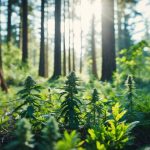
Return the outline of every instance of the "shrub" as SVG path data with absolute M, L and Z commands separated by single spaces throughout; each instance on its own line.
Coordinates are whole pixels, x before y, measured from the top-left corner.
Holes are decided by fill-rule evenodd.
M 26 117 L 24 118 L 36 119 L 34 115 L 35 111 L 39 112 L 37 111 L 40 109 L 40 105 L 39 101 L 41 100 L 41 96 L 39 94 L 41 87 L 42 86 L 37 85 L 35 81 L 31 78 L 33 77 L 28 76 L 25 81 L 24 86 L 24 88 L 17 93 L 20 97 L 19 101 L 20 100 L 23 101 L 19 106 L 15 108 L 13 112 L 17 112 L 21 118 L 22 118 Z
M 129 106 L 127 106 L 130 112 L 133 110 L 133 99 L 135 96 L 135 89 L 133 77 L 130 75 L 127 77 L 126 83 L 125 81 L 126 88 L 126 92 L 128 103 L 127 101 L 128 105 Z
M 66 130 L 64 133 L 64 138 L 61 140 L 57 142 L 56 146 L 56 150 L 83 150 L 83 148 L 81 147 L 84 142 L 80 140 L 79 135 L 75 132 L 77 131 L 73 131 L 69 134 Z
M 146 41 L 142 41 L 137 44 L 132 46 L 128 49 L 124 49 L 120 51 L 120 57 L 117 58 L 117 62 L 119 70 L 118 69 L 119 73 L 123 74 L 123 76 L 126 76 L 126 74 L 133 74 L 131 75 L 136 76 L 139 71 L 143 70 L 143 63 L 146 63 L 143 51 L 144 48 L 148 46 L 147 42 Z
M 60 136 L 59 134 L 59 130 L 58 125 L 56 121 L 52 116 L 47 122 L 45 127 L 43 129 L 41 135 L 42 133 L 40 141 L 37 146 L 38 149 L 41 150 L 53 150 L 55 145 L 56 140 L 57 141 Z
M 95 89 L 94 88 L 92 95 L 90 99 L 90 103 L 86 105 L 88 106 L 85 107 L 89 106 L 90 107 L 86 110 L 88 111 L 89 109 L 89 112 L 87 112 L 86 116 L 87 118 L 87 122 L 89 123 L 87 123 L 90 127 L 98 125 L 99 119 L 103 117 L 104 107 L 104 105 L 102 101 L 99 97 L 98 91 Z
M 64 88 L 64 92 L 60 95 L 65 96 L 65 100 L 61 103 L 61 112 L 60 117 L 64 118 L 64 123 L 67 128 L 72 129 L 77 129 L 79 126 L 79 117 L 80 109 L 79 104 L 80 106 L 81 102 L 76 96 L 76 95 L 78 92 L 78 87 L 77 89 L 78 84 L 77 82 L 78 80 L 74 72 L 72 72 L 67 78 L 67 80 L 65 84 L 66 84 Z
M 106 123 L 101 122 L 99 126 L 99 128 L 90 129 L 88 130 L 89 134 L 88 139 L 86 140 L 88 144 L 89 148 L 94 149 L 94 148 L 97 149 L 97 142 L 101 143 L 103 147 L 109 150 L 114 149 L 123 149 L 125 146 L 131 139 L 130 133 L 133 128 L 139 122 L 133 122 L 129 124 L 125 122 L 125 119 L 123 122 L 123 118 L 126 112 L 125 110 L 121 111 L 119 103 L 116 103 L 112 108 L 112 112 L 111 116 L 112 118 L 106 121 Z
M 33 148 L 34 146 L 33 134 L 31 132 L 31 125 L 28 120 L 24 118 L 25 119 L 21 119 L 17 124 L 17 128 L 15 132 L 15 140 L 13 141 L 5 147 L 5 149 L 10 150 L 29 150 Z

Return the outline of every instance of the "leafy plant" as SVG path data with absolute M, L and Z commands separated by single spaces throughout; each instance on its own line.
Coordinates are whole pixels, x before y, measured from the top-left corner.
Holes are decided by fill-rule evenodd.
M 133 77 L 130 75 L 127 77 L 127 79 L 125 83 L 126 87 L 126 91 L 128 102 L 129 103 L 128 106 L 130 113 L 133 109 L 133 99 L 135 95 L 135 89 Z
M 93 106 L 92 113 L 93 111 L 93 122 L 95 126 L 96 123 L 96 115 L 97 107 L 96 103 L 99 99 L 98 93 L 96 89 L 95 88 L 92 95 L 92 99 L 91 103 Z
M 133 76 L 137 75 L 138 71 L 144 70 L 143 69 L 143 63 L 145 63 L 145 59 L 143 53 L 143 49 L 148 46 L 147 42 L 146 41 L 142 41 L 137 44 L 132 46 L 128 49 L 124 49 L 120 51 L 120 57 L 117 58 L 117 60 L 119 71 L 120 73 L 124 74 L 124 76 L 127 74 L 132 74 Z
M 94 89 L 92 94 L 91 101 L 88 105 L 90 106 L 89 110 L 91 111 L 89 112 L 87 112 L 87 117 L 88 117 L 87 121 L 90 122 L 91 125 L 89 126 L 96 126 L 98 123 L 101 116 L 102 118 L 103 111 L 103 107 L 104 107 L 102 102 L 99 98 L 98 91 L 95 89 Z
M 88 150 L 92 150 L 90 149 L 96 150 L 100 150 L 98 149 L 102 150 L 106 150 L 106 149 L 105 145 L 101 143 L 100 138 L 100 134 L 99 129 L 95 128 L 94 129 L 90 129 L 88 130 L 88 134 L 89 134 L 86 140 L 87 143 L 86 148 Z
M 73 131 L 69 134 L 66 130 L 64 133 L 64 138 L 61 140 L 57 142 L 56 146 L 56 150 L 83 150 L 83 148 L 81 147 L 84 142 L 85 141 L 81 141 L 78 134 L 77 135 L 76 131 Z
M 31 125 L 27 119 L 24 118 L 20 120 L 17 124 L 17 128 L 15 132 L 15 139 L 9 144 L 5 147 L 5 149 L 10 150 L 29 150 L 33 148 L 34 148 L 34 143 L 33 134 L 31 132 Z
M 21 118 L 22 118 L 26 117 L 24 118 L 36 119 L 34 115 L 35 111 L 39 112 L 37 111 L 40 109 L 40 105 L 39 102 L 41 99 L 41 97 L 39 93 L 41 88 L 41 86 L 37 85 L 35 81 L 31 78 L 33 77 L 28 76 L 25 81 L 24 85 L 24 89 L 20 90 L 17 94 L 21 97 L 20 98 L 19 100 L 23 101 L 19 106 L 15 108 L 13 112 L 18 112 L 19 116 L 21 116 Z
M 144 112 L 145 113 L 149 113 L 150 109 L 150 94 L 145 93 L 147 92 L 139 91 L 140 97 L 139 95 L 135 102 L 135 106 L 134 107 L 136 111 Z
M 88 130 L 89 134 L 89 136 L 86 142 L 90 144 L 88 146 L 93 148 L 94 146 L 96 149 L 96 145 L 97 141 L 101 143 L 105 148 L 109 150 L 114 149 L 123 149 L 127 143 L 128 142 L 132 139 L 131 138 L 130 134 L 131 130 L 135 127 L 138 122 L 133 122 L 129 124 L 125 122 L 125 119 L 123 122 L 123 118 L 126 112 L 125 110 L 121 111 L 119 103 L 116 103 L 112 108 L 112 116 L 111 114 L 112 119 L 107 120 L 105 124 L 102 122 L 100 123 L 99 128 L 91 129 Z
M 37 145 L 38 149 L 43 150 L 53 150 L 55 145 L 55 142 L 58 140 L 59 136 L 60 138 L 58 125 L 56 121 L 52 116 L 47 122 L 45 127 L 43 128 L 41 138 L 40 143 Z
M 35 66 L 33 69 L 32 62 L 31 63 L 29 58 L 29 64 L 31 65 L 25 64 L 27 63 L 22 63 L 21 56 L 21 49 L 20 49 L 13 43 L 9 43 L 9 50 L 7 44 L 2 44 L 2 49 L 6 49 L 5 50 L 3 53 L 3 54 L 5 57 L 3 59 L 3 68 L 7 85 L 14 85 L 18 86 L 23 85 L 24 77 L 28 75 L 29 74 L 36 76 L 36 74 L 37 70 Z
M 65 84 L 66 84 L 64 88 L 64 92 L 60 95 L 65 96 L 65 100 L 62 102 L 61 107 L 61 112 L 60 117 L 64 118 L 64 122 L 66 127 L 71 129 L 75 129 L 79 127 L 79 117 L 80 109 L 79 104 L 80 106 L 81 102 L 76 96 L 76 95 L 78 92 L 78 87 L 77 89 L 78 84 L 77 82 L 78 80 L 74 72 L 71 72 L 67 78 L 67 80 Z

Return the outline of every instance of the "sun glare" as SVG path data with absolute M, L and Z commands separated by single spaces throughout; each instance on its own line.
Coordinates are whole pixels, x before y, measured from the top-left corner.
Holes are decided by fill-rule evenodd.
M 80 36 L 81 28 L 83 31 L 83 38 L 84 36 L 82 43 L 83 41 L 83 52 L 84 54 L 85 50 L 84 48 L 87 43 L 87 37 L 86 39 L 88 32 L 89 34 L 90 29 L 92 16 L 94 15 L 97 22 L 100 22 L 101 18 L 101 2 L 100 0 L 96 0 L 91 4 L 92 3 L 86 0 L 82 0 L 81 7 L 79 4 L 76 9 L 76 14 L 80 16 L 81 14 L 81 25 L 80 22 L 76 21 L 75 22 L 76 26 L 75 24 L 74 28 L 76 34 L 77 32 L 76 37 L 76 41 L 75 39 L 76 45 L 75 43 L 76 47 L 76 53 L 78 53 L 77 56 L 80 56 L 78 55 L 80 52 L 80 48 L 81 50 L 80 44 L 81 46 Z M 96 25 L 95 26 L 96 30 L 100 30 L 101 27 L 100 27 Z
M 83 35 L 82 36 L 84 37 L 82 42 L 83 46 L 83 52 L 84 54 L 85 50 L 84 48 L 87 43 L 87 39 L 86 37 L 90 30 L 91 23 L 91 19 L 94 14 L 95 18 L 95 19 L 97 23 L 95 26 L 96 31 L 100 32 L 101 26 L 99 26 L 99 23 L 101 19 L 101 2 L 100 0 L 96 0 L 92 3 L 87 0 L 82 0 L 81 3 L 76 4 L 75 9 L 75 14 L 78 18 L 79 19 L 74 19 L 74 23 L 71 26 L 73 27 L 74 33 L 74 38 L 75 52 L 77 53 L 77 57 L 79 57 L 80 52 L 81 48 L 81 30 L 83 31 Z M 54 20 L 52 19 L 51 18 L 48 22 L 48 28 L 49 36 L 53 38 L 54 32 Z M 66 49 L 69 45 L 68 44 L 69 30 L 68 32 L 69 26 L 68 20 L 66 17 Z M 64 32 L 63 23 L 65 22 L 62 22 L 61 32 L 63 33 Z

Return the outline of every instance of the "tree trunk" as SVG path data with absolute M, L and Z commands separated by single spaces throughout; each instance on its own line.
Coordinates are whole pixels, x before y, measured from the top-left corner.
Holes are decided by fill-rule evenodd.
M 125 47 L 123 47 L 128 49 L 132 44 L 132 42 L 130 32 L 128 29 L 128 24 L 129 16 L 127 15 L 125 15 L 124 29 L 123 33 L 124 35 L 124 39 Z
M 74 10 L 75 12 L 74 7 L 74 0 L 73 0 L 72 9 L 72 56 L 73 54 L 72 59 L 73 57 L 72 61 L 73 67 L 73 71 L 75 71 L 75 53 L 74 40 L 74 35 L 75 37 L 74 32 L 74 14 L 75 16 L 74 12 L 75 14 Z
M 28 22 L 27 18 L 28 14 L 28 0 L 22 0 L 22 11 L 23 9 L 22 18 L 23 18 L 22 25 L 23 23 L 22 30 L 23 37 L 22 42 L 22 61 L 23 63 L 27 63 L 28 57 Z
M 81 45 L 80 58 L 80 73 L 82 73 L 82 69 L 83 59 L 83 41 L 82 43 L 83 39 L 82 40 L 83 36 L 82 38 L 83 34 L 83 30 L 81 28 L 81 36 L 80 34 L 81 40 Z
M 83 39 L 83 35 L 82 24 L 82 14 L 80 14 L 80 24 L 81 28 L 80 37 L 81 44 L 80 55 L 80 73 L 82 73 L 82 63 L 83 59 L 82 61 L 83 57 L 82 59 L 83 51 L 83 42 L 81 41 L 83 41 L 82 37 Z M 81 5 L 81 0 L 80 1 L 80 7 L 82 10 Z
M 10 50 L 11 36 L 11 23 L 12 9 L 12 0 L 8 0 L 8 6 L 7 7 L 8 11 L 7 9 L 8 13 L 7 24 L 7 42 L 8 50 Z
M 125 40 L 124 36 L 125 36 L 123 32 L 122 26 L 123 24 L 122 19 L 124 18 L 125 14 L 125 1 L 119 0 L 117 0 L 117 15 L 118 25 L 117 23 L 118 27 L 118 49 L 119 51 L 124 48 L 125 48 L 125 47 L 124 38 Z
M 49 13 L 48 8 L 49 10 L 48 0 L 47 3 L 47 38 L 45 52 L 45 77 L 48 77 L 48 72 L 49 74 L 48 70 L 49 71 L 48 67 L 49 69 L 49 60 L 48 62 L 49 54 L 49 35 L 48 30 L 49 24 L 48 23 L 49 17 Z
M 71 50 L 70 46 L 71 36 L 70 38 L 71 33 L 70 24 L 70 4 L 69 0 L 68 1 L 68 11 L 69 25 L 69 47 L 68 60 L 68 69 L 70 74 L 71 70 Z
M 53 78 L 58 77 L 61 75 L 61 30 L 60 32 L 61 28 L 61 0 L 55 0 L 55 42 L 54 57 L 54 71 Z
M 2 70 L 0 70 L 0 86 L 3 92 L 4 90 L 7 94 L 8 93 L 8 89 L 5 81 L 3 77 Z
M 3 73 L 2 75 L 3 70 L 1 69 L 3 69 L 2 66 L 2 49 L 1 44 L 2 46 L 1 32 L 1 23 L 2 25 L 1 18 L 1 5 L 2 7 L 1 2 L 2 4 L 1 0 L 0 1 L 0 86 L 3 92 L 4 90 L 7 94 L 8 90 L 7 86 L 3 77 Z
M 22 7 L 20 5 L 20 17 L 19 30 L 19 42 L 18 45 L 19 43 L 19 48 L 22 49 Z
M 1 0 L 0 1 L 0 70 L 2 70 L 2 45 L 1 32 L 1 23 L 2 25 L 1 18 Z
M 66 6 L 65 8 L 66 3 L 65 5 L 65 0 L 64 1 L 64 9 L 63 14 L 64 12 L 63 16 L 64 14 L 64 27 L 63 40 L 63 75 L 66 76 L 66 42 L 65 44 L 66 41 L 66 37 L 65 39 L 66 33 L 65 35 L 66 28 L 66 24 L 65 26 L 66 20 L 65 22 L 66 18 L 65 14 L 65 10 Z
M 102 75 L 101 80 L 103 81 L 107 80 L 107 81 L 112 79 L 113 72 L 116 70 L 115 52 L 115 42 L 114 25 L 114 0 L 106 0 L 102 1 Z M 106 12 L 108 13 L 105 13 Z
M 41 0 L 41 34 L 40 49 L 40 54 L 39 69 L 39 76 L 45 77 L 45 42 L 44 27 L 44 4 L 45 6 L 44 2 L 45 4 L 44 0 Z
M 92 19 L 92 37 L 91 41 L 92 55 L 92 73 L 94 76 L 94 77 L 98 78 L 97 69 L 96 57 L 96 53 L 95 40 L 95 17 L 93 14 Z

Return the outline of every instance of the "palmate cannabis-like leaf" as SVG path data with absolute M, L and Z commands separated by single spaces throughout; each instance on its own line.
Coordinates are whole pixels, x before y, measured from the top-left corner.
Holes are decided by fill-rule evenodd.
M 81 105 L 81 101 L 75 96 L 78 92 L 78 87 L 77 89 L 78 84 L 77 82 L 78 80 L 74 72 L 71 72 L 67 78 L 67 81 L 65 83 L 66 85 L 64 87 L 64 91 L 62 95 L 60 95 L 65 97 L 65 99 L 62 103 L 61 105 L 61 109 L 60 118 L 64 118 L 64 123 L 66 127 L 71 129 L 75 129 L 79 127 L 79 118 L 80 108 L 79 106 Z
M 97 108 L 98 108 L 96 104 L 96 103 L 99 99 L 98 93 L 96 89 L 94 89 L 92 95 L 91 103 L 90 103 L 92 107 L 91 112 L 93 116 L 93 124 L 95 127 L 96 123 L 96 118 Z
M 133 105 L 133 99 L 135 96 L 135 84 L 132 76 L 130 75 L 129 74 L 125 83 L 126 87 L 126 93 L 128 101 L 128 106 L 130 113 L 132 111 Z
M 55 119 L 56 118 L 51 117 L 50 118 L 47 122 L 45 126 L 42 131 L 41 135 L 41 139 L 40 142 L 37 147 L 39 150 L 53 150 L 55 146 L 55 144 L 59 137 L 60 137 L 58 125 Z
M 71 72 L 67 78 L 67 81 L 65 82 L 66 86 L 64 87 L 65 91 L 69 92 L 69 93 L 73 92 L 71 93 L 77 94 L 78 93 L 78 89 L 77 88 L 78 84 L 77 83 L 78 79 L 75 74 L 74 72 Z
M 24 89 L 21 90 L 16 94 L 21 95 L 27 96 L 31 93 L 32 89 L 34 91 L 40 92 L 40 90 L 42 87 L 36 84 L 36 83 L 32 78 L 31 76 L 28 76 L 25 81 L 24 84 Z
M 92 103 L 96 103 L 99 99 L 98 92 L 96 89 L 94 89 L 92 95 Z
M 92 95 L 90 99 L 92 101 L 87 105 L 91 108 L 89 108 L 90 110 L 87 114 L 87 125 L 91 127 L 93 126 L 97 126 L 96 125 L 100 119 L 100 117 L 101 119 L 103 115 L 104 105 L 100 98 L 99 97 L 98 91 L 95 89 L 94 88 Z
M 25 119 L 21 119 L 17 124 L 17 128 L 15 132 L 15 140 L 9 144 L 4 148 L 7 150 L 29 150 L 33 148 L 34 147 L 34 143 L 33 134 L 31 132 L 31 125 L 28 120 L 24 118 Z
M 15 108 L 13 112 L 17 112 L 21 118 L 28 118 L 35 119 L 34 113 L 40 109 L 40 105 L 39 101 L 41 100 L 41 97 L 39 93 L 41 88 L 42 88 L 41 86 L 37 85 L 35 81 L 33 80 L 31 76 L 28 76 L 26 79 L 24 84 L 24 88 L 17 93 L 17 96 L 18 94 L 20 98 L 19 100 L 23 101 L 23 103 L 19 105 L 19 106 Z M 24 107 L 25 106 L 27 107 Z

